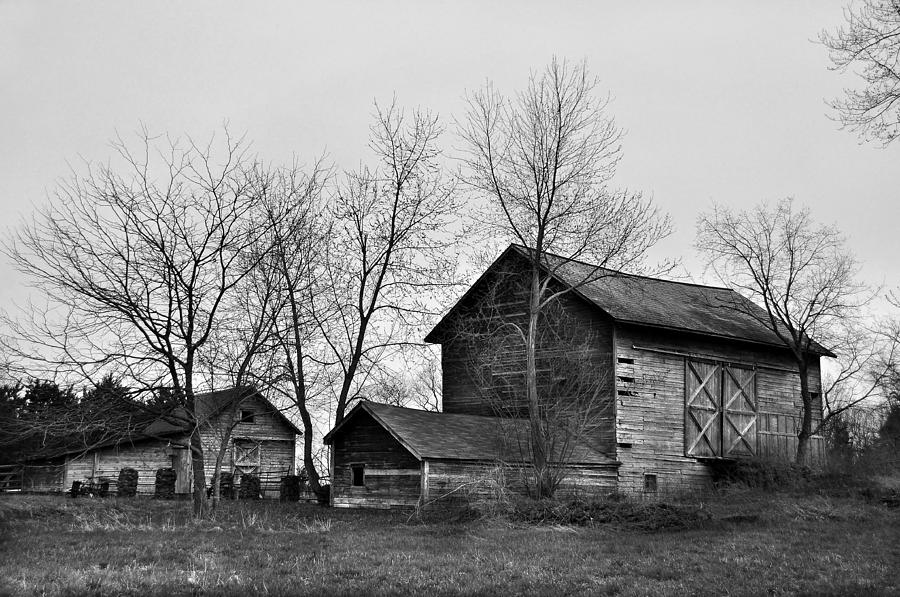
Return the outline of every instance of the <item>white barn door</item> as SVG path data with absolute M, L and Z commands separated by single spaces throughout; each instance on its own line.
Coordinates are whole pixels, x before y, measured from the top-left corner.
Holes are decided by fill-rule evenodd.
M 686 359 L 686 372 L 685 445 L 687 455 L 698 457 L 721 457 L 722 404 L 721 399 L 721 366 L 716 363 Z
M 685 359 L 685 455 L 703 458 L 722 458 L 751 457 L 757 455 L 757 420 L 758 406 L 756 390 L 756 371 L 752 368 L 708 361 Z
M 723 448 L 722 453 L 723 457 L 751 457 L 757 455 L 757 418 L 756 371 L 749 368 L 726 365 L 723 369 Z

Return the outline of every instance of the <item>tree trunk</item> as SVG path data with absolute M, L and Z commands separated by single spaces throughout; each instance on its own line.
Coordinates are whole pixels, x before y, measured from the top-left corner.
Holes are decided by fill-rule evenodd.
M 303 438 L 304 444 L 303 460 L 310 488 L 317 493 L 321 490 L 320 478 L 312 458 L 313 434 L 313 426 L 308 412 L 305 408 L 300 412 L 304 430 Z
M 309 485 L 316 494 L 321 490 L 319 475 L 312 458 L 313 435 L 314 430 L 307 404 L 306 386 L 301 339 L 296 323 L 293 328 L 296 350 L 295 354 L 296 360 L 294 367 L 294 384 L 295 402 L 299 412 L 303 426 L 303 460 Z M 299 319 L 298 310 L 293 300 L 291 304 L 295 323 Z M 338 409 L 343 417 L 342 409 Z
M 221 496 L 221 469 L 223 460 L 228 448 L 234 426 L 237 412 L 232 411 L 229 427 L 227 428 L 216 456 L 212 478 L 212 488 L 209 506 L 211 511 L 215 511 L 219 504 Z
M 537 264 L 533 264 L 531 282 L 529 308 L 529 316 L 525 349 L 526 353 L 526 377 L 525 381 L 531 436 L 532 465 L 535 473 L 534 488 L 534 497 L 538 499 L 552 496 L 552 490 L 550 486 L 543 423 L 541 415 L 537 383 L 536 364 L 536 341 L 540 301 L 540 271 Z
M 190 443 L 193 477 L 193 513 L 196 518 L 204 517 L 207 507 L 204 457 L 199 426 L 196 426 L 191 433 Z
M 802 465 L 810 465 L 809 443 L 812 432 L 812 412 L 813 402 L 809 391 L 808 366 L 804 361 L 798 363 L 800 379 L 802 407 L 801 420 L 801 427 L 798 433 L 798 444 L 795 462 Z
M 362 356 L 363 344 L 365 338 L 368 322 L 368 317 L 361 316 L 359 328 L 351 357 L 344 375 L 341 391 L 337 402 L 335 416 L 335 421 L 334 425 L 336 426 L 343 420 L 345 413 L 351 387 L 354 376 Z

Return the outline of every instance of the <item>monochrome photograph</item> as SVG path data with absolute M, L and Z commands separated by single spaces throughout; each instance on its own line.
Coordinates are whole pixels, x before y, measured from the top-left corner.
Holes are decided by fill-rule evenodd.
M 463 2 L 149 2 L 0 0 L 0 596 L 341 595 L 862 596 L 900 593 L 900 0 Z

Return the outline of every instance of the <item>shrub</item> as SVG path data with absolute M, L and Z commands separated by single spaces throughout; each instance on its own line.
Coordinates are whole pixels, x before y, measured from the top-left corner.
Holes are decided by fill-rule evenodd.
M 616 499 L 593 501 L 577 500 L 563 501 L 547 499 L 543 500 L 518 500 L 510 517 L 513 520 L 531 523 L 543 523 L 588 526 L 604 524 L 612 524 L 643 531 L 658 531 L 694 528 L 708 521 L 711 517 L 698 507 L 657 502 L 638 502 Z
M 800 489 L 808 487 L 813 476 L 813 471 L 808 467 L 792 463 L 777 461 L 751 460 L 736 460 L 732 461 L 716 460 L 709 465 L 715 487 L 719 489 L 735 485 L 743 487 L 768 491 L 783 489 Z
M 288 475 L 281 478 L 280 489 L 280 501 L 299 501 L 301 486 L 304 483 L 302 477 L 298 475 Z
M 241 476 L 239 495 L 239 499 L 251 499 L 256 500 L 261 498 L 261 488 L 259 476 L 252 474 L 245 474 Z

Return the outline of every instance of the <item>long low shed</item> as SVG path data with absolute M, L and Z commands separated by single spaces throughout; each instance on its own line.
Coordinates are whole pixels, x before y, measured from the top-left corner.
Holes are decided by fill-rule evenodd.
M 495 498 L 500 491 L 525 492 L 521 467 L 529 466 L 520 449 L 527 421 L 485 416 L 439 413 L 361 401 L 325 438 L 325 443 L 332 446 L 331 474 L 332 478 L 331 505 L 338 507 L 400 508 L 459 505 L 474 500 Z M 570 470 L 557 495 L 604 494 L 615 490 L 619 463 L 586 444 L 579 444 L 567 465 Z
M 176 410 L 171 416 L 158 418 L 127 436 L 89 447 L 77 446 L 34 458 L 23 464 L 22 485 L 24 490 L 39 492 L 64 492 L 69 490 L 74 482 L 97 483 L 104 479 L 115 481 L 123 468 L 134 469 L 138 474 L 137 493 L 154 495 L 157 470 L 171 468 L 175 470 L 174 494 L 187 495 L 192 491 L 193 475 L 189 449 L 191 426 L 187 416 Z M 201 440 L 204 451 L 204 465 L 207 487 L 211 484 L 214 467 L 219 450 L 225 445 L 221 470 L 239 477 L 245 474 L 257 475 L 263 482 L 263 497 L 277 497 L 280 478 L 294 472 L 297 428 L 283 413 L 253 388 L 232 388 L 225 390 L 197 395 Z

